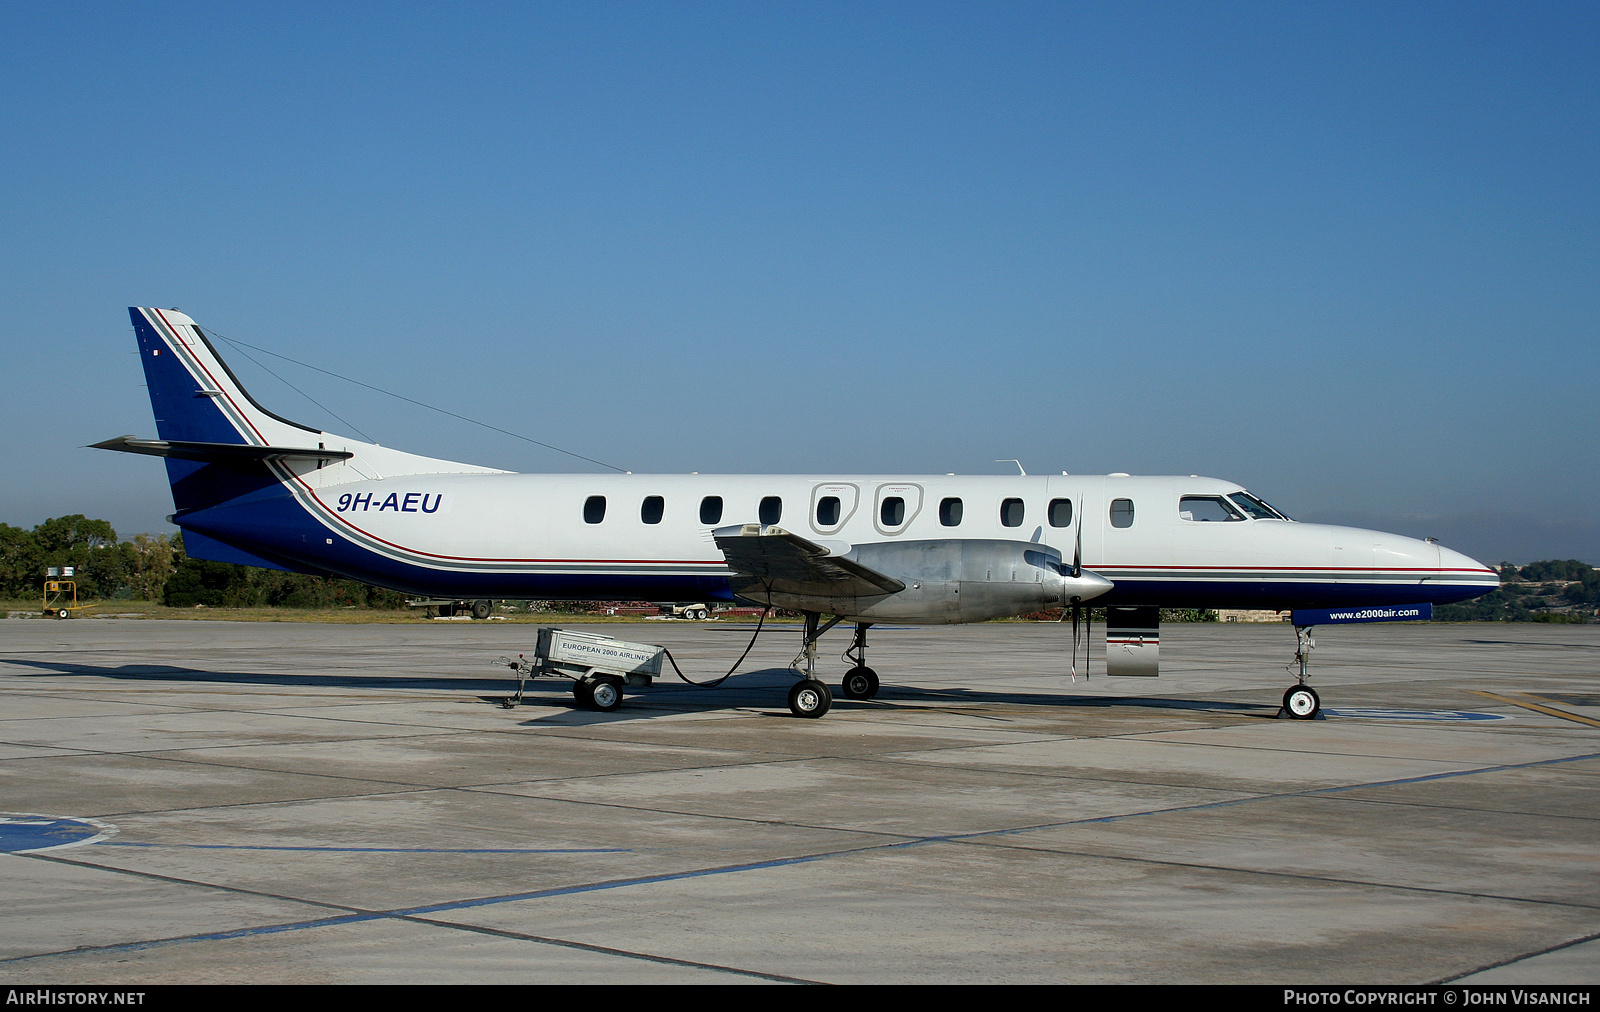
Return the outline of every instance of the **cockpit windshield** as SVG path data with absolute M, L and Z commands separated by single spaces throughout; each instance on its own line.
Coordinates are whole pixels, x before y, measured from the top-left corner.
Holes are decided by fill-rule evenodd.
M 1293 519 L 1278 511 L 1263 501 L 1241 490 L 1229 494 L 1229 499 L 1253 519 L 1268 519 L 1289 520 Z

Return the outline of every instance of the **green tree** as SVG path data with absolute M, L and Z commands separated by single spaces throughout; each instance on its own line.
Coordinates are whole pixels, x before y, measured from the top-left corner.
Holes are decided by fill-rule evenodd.
M 43 558 L 33 533 L 24 529 L 0 523 L 0 594 L 10 597 L 27 597 L 39 594 L 45 569 Z

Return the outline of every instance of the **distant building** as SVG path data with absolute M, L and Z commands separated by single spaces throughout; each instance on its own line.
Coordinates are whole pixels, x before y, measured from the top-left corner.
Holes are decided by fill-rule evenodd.
M 1219 622 L 1247 622 L 1251 623 L 1274 622 L 1285 622 L 1290 621 L 1290 615 L 1287 611 L 1264 610 L 1230 609 L 1219 609 L 1217 613 Z

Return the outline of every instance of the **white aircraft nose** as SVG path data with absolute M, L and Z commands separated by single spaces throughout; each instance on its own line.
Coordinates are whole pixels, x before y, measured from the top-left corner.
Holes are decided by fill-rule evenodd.
M 1499 573 L 1491 567 L 1461 553 L 1441 546 L 1438 548 L 1439 556 L 1438 566 L 1443 576 L 1481 584 L 1488 590 L 1497 589 L 1500 585 Z

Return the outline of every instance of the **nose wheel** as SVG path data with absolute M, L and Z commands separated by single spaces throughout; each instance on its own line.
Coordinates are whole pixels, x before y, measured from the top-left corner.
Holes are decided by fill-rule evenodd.
M 1315 690 L 1308 686 L 1301 685 L 1286 690 L 1282 702 L 1283 711 L 1292 718 L 1306 720 L 1315 719 L 1320 712 L 1320 699 Z

